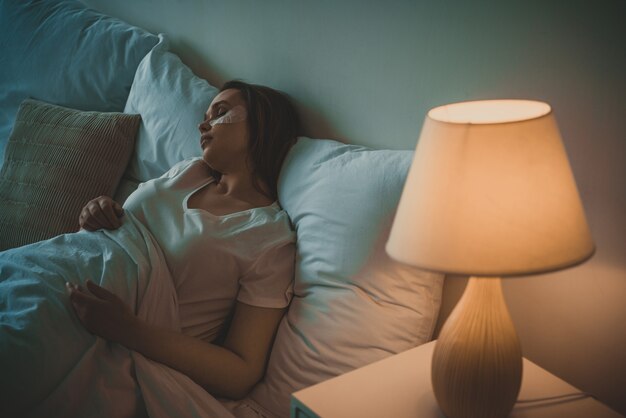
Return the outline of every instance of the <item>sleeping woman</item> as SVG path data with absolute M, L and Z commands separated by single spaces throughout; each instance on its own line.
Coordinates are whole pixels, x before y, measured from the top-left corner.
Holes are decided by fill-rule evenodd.
M 79 216 L 81 231 L 0 253 L 0 399 L 0 411 L 40 416 L 100 416 L 206 416 L 227 415 L 213 396 L 234 399 L 243 397 L 262 377 L 277 328 L 291 299 L 296 238 L 287 215 L 276 202 L 279 170 L 299 131 L 298 116 L 286 96 L 269 88 L 236 81 L 226 82 L 211 104 L 198 128 L 202 157 L 181 161 L 161 177 L 141 184 L 122 207 L 105 195 L 88 202 Z

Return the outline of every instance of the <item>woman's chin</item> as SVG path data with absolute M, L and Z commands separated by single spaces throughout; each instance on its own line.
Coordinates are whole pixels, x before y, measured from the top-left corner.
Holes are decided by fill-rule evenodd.
M 210 147 L 204 147 L 202 151 L 202 158 L 205 163 L 210 167 L 214 168 L 215 160 L 215 159 L 210 150 Z

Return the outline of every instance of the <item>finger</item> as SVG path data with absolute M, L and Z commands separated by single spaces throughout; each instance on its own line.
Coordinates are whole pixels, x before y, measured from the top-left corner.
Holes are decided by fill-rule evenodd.
M 119 228 L 119 221 L 114 211 L 114 209 L 109 199 L 103 199 L 98 201 L 100 207 L 103 214 L 107 220 L 109 225 L 115 228 Z
M 94 221 L 90 219 L 87 219 L 83 221 L 83 223 L 82 227 L 87 230 L 90 231 L 95 231 L 102 228 L 101 227 L 100 225 L 99 225 Z
M 75 288 L 70 291 L 70 299 L 72 303 L 76 306 L 80 307 L 84 307 L 96 304 L 100 301 L 97 298 L 81 290 Z
M 79 224 L 80 228 L 85 229 L 92 231 L 96 229 L 99 229 L 97 225 L 94 225 L 93 220 L 92 222 L 89 218 L 90 214 L 87 210 L 83 210 L 80 215 L 79 218 Z
M 84 287 L 79 283 L 68 283 L 67 285 L 69 286 L 70 290 L 77 292 L 87 293 Z
M 88 289 L 91 293 L 97 297 L 102 299 L 109 300 L 115 299 L 116 296 L 112 293 L 110 292 L 106 289 L 98 285 L 92 281 L 91 280 L 87 280 L 86 284 Z
M 83 227 L 86 216 L 86 210 L 83 208 L 80 213 L 79 216 L 79 225 L 81 228 Z
M 88 208 L 90 216 L 87 217 L 87 220 L 98 225 L 100 229 L 101 228 L 105 228 L 112 229 L 113 225 L 112 227 L 109 222 L 98 203 L 95 203 L 88 205 Z
M 80 292 L 84 293 L 85 291 L 83 287 L 80 284 L 76 283 L 66 282 L 66 285 L 69 290 L 75 292 Z
M 102 228 L 102 227 L 98 220 L 91 214 L 87 208 L 86 208 L 83 213 L 79 219 L 79 224 L 85 229 L 90 231 L 94 231 Z
M 123 207 L 118 203 L 119 202 L 113 201 L 113 207 L 117 216 L 120 217 L 124 215 L 124 211 Z

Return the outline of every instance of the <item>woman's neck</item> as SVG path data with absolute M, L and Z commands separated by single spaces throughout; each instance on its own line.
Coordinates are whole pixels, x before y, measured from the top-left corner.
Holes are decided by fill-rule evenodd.
M 258 205 L 266 205 L 270 204 L 274 201 L 270 196 L 269 189 L 263 180 L 258 179 L 258 187 L 255 187 L 254 178 L 251 174 L 242 172 L 243 173 L 222 173 L 220 179 L 215 184 L 215 190 L 220 194 L 231 197 Z

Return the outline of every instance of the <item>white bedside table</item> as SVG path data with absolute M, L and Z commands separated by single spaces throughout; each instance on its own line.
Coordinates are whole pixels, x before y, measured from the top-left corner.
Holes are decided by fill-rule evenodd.
M 399 418 L 440 418 L 444 417 L 435 400 L 430 381 L 430 365 L 435 342 L 431 342 L 294 393 L 291 398 L 291 418 L 384 418 L 388 417 Z M 623 416 L 591 397 L 572 397 L 532 402 L 519 402 L 519 400 L 554 397 L 581 391 L 524 358 L 522 383 L 518 401 L 511 414 L 510 418 L 557 418 L 561 417 L 576 418 L 618 418 Z

